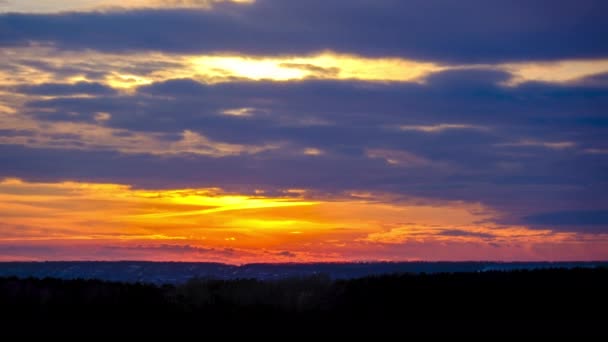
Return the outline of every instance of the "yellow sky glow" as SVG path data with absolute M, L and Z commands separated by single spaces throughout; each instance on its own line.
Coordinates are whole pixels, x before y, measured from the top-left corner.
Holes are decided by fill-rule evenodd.
M 104 83 L 114 88 L 128 91 L 143 85 L 179 78 L 189 78 L 204 83 L 232 82 L 240 80 L 296 81 L 306 79 L 355 80 L 382 82 L 413 82 L 424 83 L 426 77 L 435 72 L 476 68 L 506 71 L 514 75 L 507 85 L 514 86 L 526 81 L 537 81 L 555 83 L 571 82 L 590 75 L 608 72 L 608 60 L 568 60 L 552 62 L 516 63 L 489 65 L 451 65 L 400 58 L 371 58 L 328 51 L 306 56 L 246 56 L 235 54 L 209 55 L 184 55 L 153 53 L 112 54 L 89 51 L 58 51 L 52 48 L 35 47 L 0 50 L 0 59 L 11 66 L 10 72 L 0 72 L 0 85 L 12 86 L 22 84 L 54 82 L 74 83 L 84 81 Z M 82 70 L 81 74 L 60 74 L 26 65 L 21 62 L 28 59 L 42 62 L 57 69 L 68 68 Z
M 194 254 L 183 255 L 184 260 L 217 260 L 218 255 L 207 255 L 200 251 L 212 251 L 223 255 L 221 260 L 238 263 L 248 260 L 288 260 L 293 254 L 301 256 L 299 261 L 322 260 L 357 260 L 366 252 L 381 253 L 374 256 L 383 259 L 382 250 L 403 245 L 403 254 L 390 252 L 394 259 L 416 257 L 407 253 L 409 245 L 427 244 L 431 249 L 446 243 L 445 249 L 452 245 L 472 245 L 476 248 L 494 250 L 500 246 L 508 250 L 517 244 L 526 257 L 534 254 L 531 246 L 546 243 L 575 243 L 581 237 L 573 233 L 559 233 L 548 230 L 535 230 L 517 226 L 501 226 L 491 222 L 497 213 L 476 203 L 448 202 L 423 204 L 419 201 L 408 203 L 383 194 L 368 194 L 356 197 L 346 195 L 341 198 L 306 198 L 307 192 L 302 189 L 285 190 L 283 197 L 227 193 L 218 188 L 162 190 L 135 189 L 127 185 L 67 182 L 57 183 L 33 183 L 15 179 L 5 179 L 0 182 L 0 244 L 38 244 L 43 243 L 84 248 L 79 253 L 86 256 L 86 249 L 95 243 L 134 249 L 155 248 L 154 260 L 162 259 L 163 247 L 170 253 L 180 251 Z M 287 250 L 291 253 L 277 253 Z
M 428 63 L 396 58 L 367 58 L 353 55 L 325 52 L 320 54 L 311 56 L 265 57 L 230 56 L 208 56 L 194 57 L 190 60 L 198 74 L 207 75 L 212 78 L 220 78 L 225 75 L 229 75 L 254 80 L 261 80 L 265 79 L 278 81 L 299 80 L 306 78 L 333 79 L 355 79 L 377 81 L 394 81 L 401 82 L 418 80 L 432 72 L 446 69 L 433 63 Z

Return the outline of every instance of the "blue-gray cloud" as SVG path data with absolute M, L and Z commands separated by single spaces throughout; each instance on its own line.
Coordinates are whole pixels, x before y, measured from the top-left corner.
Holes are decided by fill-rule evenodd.
M 90 82 L 79 82 L 74 84 L 48 83 L 33 85 L 18 86 L 17 91 L 25 94 L 34 95 L 56 96 L 77 95 L 85 94 L 88 95 L 112 95 L 116 94 L 116 90 L 103 84 Z
M 583 231 L 608 233 L 608 210 L 566 210 L 564 211 L 545 212 L 528 216 L 524 218 L 526 222 L 535 225 L 551 228 L 557 230 L 568 230 L 572 227 L 576 227 L 576 230 Z
M 496 236 L 488 233 L 473 232 L 455 229 L 448 229 L 450 230 L 445 230 L 440 233 L 440 235 L 444 236 L 455 237 L 475 237 L 487 239 L 490 239 L 495 237 Z
M 507 1 L 467 0 L 455 2 L 435 0 L 333 0 L 258 0 L 253 5 L 219 4 L 213 11 L 179 10 L 146 10 L 102 12 L 45 14 L 4 14 L 0 16 L 0 44 L 4 46 L 25 46 L 33 42 L 50 43 L 60 48 L 117 51 L 145 50 L 207 53 L 231 51 L 252 54 L 296 54 L 309 53 L 328 49 L 371 56 L 402 56 L 419 59 L 470 62 L 509 60 L 536 60 L 607 57 L 608 45 L 603 42 L 608 34 L 608 25 L 604 14 L 608 12 L 608 3 L 600 0 L 569 1 L 565 0 L 521 0 Z
M 195 131 L 216 140 L 234 143 L 255 144 L 286 141 L 343 152 L 361 153 L 363 148 L 389 148 L 415 150 L 432 159 L 462 158 L 463 154 L 487 153 L 489 158 L 509 158 L 509 154 L 528 151 L 565 155 L 558 149 L 551 151 L 551 143 L 570 142 L 581 148 L 604 148 L 608 118 L 605 111 L 608 106 L 608 88 L 578 84 L 564 85 L 529 83 L 516 87 L 505 87 L 497 84 L 509 76 L 500 72 L 472 70 L 443 72 L 430 76 L 425 84 L 409 83 L 378 84 L 346 81 L 252 82 L 238 82 L 208 85 L 185 79 L 161 82 L 139 88 L 137 94 L 88 97 L 84 98 L 62 97 L 28 102 L 22 112 L 38 119 L 57 121 L 95 121 L 95 113 L 107 112 L 113 115 L 103 124 L 133 131 L 162 132 L 175 137 L 184 130 Z M 442 124 L 461 125 L 464 129 L 448 129 L 433 133 L 412 129 L 403 132 L 399 127 L 429 127 Z M 228 109 L 249 108 L 251 115 L 242 117 L 222 114 Z M 484 159 L 478 154 L 471 162 Z

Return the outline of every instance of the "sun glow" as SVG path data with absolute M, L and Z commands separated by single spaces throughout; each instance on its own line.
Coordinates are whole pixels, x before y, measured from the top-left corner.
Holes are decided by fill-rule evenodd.
M 66 254 L 57 254 L 56 259 L 71 257 L 70 250 L 81 259 L 123 258 L 127 255 L 146 260 L 176 260 L 241 262 L 290 260 L 311 261 L 359 260 L 363 257 L 400 260 L 415 258 L 433 259 L 433 255 L 449 255 L 450 251 L 462 250 L 469 254 L 498 258 L 515 250 L 524 258 L 533 258 L 536 244 L 576 244 L 582 235 L 533 229 L 521 226 L 502 226 L 491 222 L 498 213 L 476 203 L 405 201 L 387 194 L 357 194 L 323 198 L 313 196 L 305 189 L 284 189 L 281 196 L 266 196 L 258 190 L 251 193 L 230 193 L 218 188 L 155 190 L 136 189 L 127 185 L 115 184 L 65 182 L 57 183 L 34 183 L 12 178 L 0 181 L 0 246 L 22 246 L 25 254 L 0 255 L 5 260 L 32 258 L 31 252 L 37 248 L 58 248 Z M 446 254 L 436 254 L 440 247 Z
M 73 84 L 80 82 L 98 82 L 124 92 L 131 92 L 142 86 L 174 79 L 189 79 L 208 84 L 264 80 L 269 81 L 334 80 L 356 80 L 378 82 L 411 82 L 424 84 L 429 76 L 440 71 L 478 69 L 503 71 L 512 75 L 504 85 L 517 86 L 525 82 L 536 81 L 555 83 L 577 82 L 585 77 L 608 72 L 608 60 L 565 60 L 553 62 L 526 62 L 499 64 L 469 64 L 451 65 L 434 62 L 394 57 L 375 58 L 329 51 L 309 55 L 255 56 L 240 55 L 236 53 L 189 55 L 162 53 L 126 53 L 120 54 L 89 51 L 61 51 L 48 47 L 29 47 L 0 50 L 0 66 L 10 67 L 11 72 L 0 72 L 0 85 L 9 86 L 24 84 L 41 84 L 49 82 Z M 227 109 L 226 115 L 245 116 L 249 114 L 244 107 L 242 112 L 238 109 Z M 28 64 L 23 62 L 36 60 L 53 68 L 40 68 L 38 64 Z
M 194 57 L 191 61 L 198 74 L 213 76 L 216 80 L 228 75 L 247 79 L 258 80 L 264 79 L 277 81 L 298 80 L 308 78 L 331 79 L 356 79 L 378 81 L 415 81 L 432 72 L 446 69 L 433 63 L 394 58 L 367 58 L 353 55 L 325 52 L 317 55 L 304 56 L 269 57 L 225 56 L 206 56 Z

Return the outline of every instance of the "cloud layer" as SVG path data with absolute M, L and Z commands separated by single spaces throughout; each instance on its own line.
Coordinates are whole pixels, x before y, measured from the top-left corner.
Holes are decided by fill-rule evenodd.
M 213 9 L 196 11 L 176 9 L 44 14 L 5 14 L 0 17 L 0 44 L 7 46 L 22 46 L 37 42 L 72 49 L 93 49 L 109 51 L 145 50 L 206 53 L 231 51 L 246 54 L 305 54 L 329 49 L 371 56 L 406 56 L 414 59 L 479 62 L 503 60 L 536 60 L 604 57 L 608 51 L 606 44 L 599 44 L 608 33 L 608 27 L 603 14 L 608 10 L 606 2 L 600 0 L 566 1 L 500 1 L 468 0 L 455 3 L 433 0 L 406 1 L 390 0 L 333 1 L 313 0 L 304 2 L 297 0 L 258 0 L 251 4 L 218 3 Z
M 53 6 L 34 8 L 30 2 L 4 2 L 0 22 L 0 178 L 22 178 L 21 185 L 0 186 L 0 199 L 11 205 L 15 189 L 46 195 L 43 189 L 60 189 L 65 207 L 40 209 L 32 197 L 21 198 L 20 214 L 0 228 L 0 238 L 24 248 L 0 249 L 27 258 L 28 251 L 64 248 L 70 239 L 97 246 L 103 255 L 150 255 L 160 249 L 167 255 L 189 254 L 191 259 L 252 260 L 330 260 L 366 258 L 411 259 L 441 256 L 448 259 L 511 258 L 552 259 L 552 247 L 573 259 L 607 257 L 599 251 L 608 232 L 605 214 L 608 209 L 608 59 L 606 3 L 602 1 L 461 1 L 453 4 L 442 1 L 325 1 L 259 0 L 251 2 L 211 1 L 155 1 L 115 3 L 54 2 Z M 239 224 L 227 227 L 211 246 L 189 237 L 181 242 L 172 241 L 169 226 L 142 229 L 112 219 L 129 214 L 112 207 L 111 219 L 84 235 L 84 226 L 90 223 L 56 219 L 71 227 L 55 226 L 51 219 L 65 210 L 96 216 L 69 198 L 75 194 L 93 208 L 98 196 L 127 198 L 147 189 L 158 191 L 221 189 L 222 194 L 267 200 L 288 198 L 314 204 L 320 217 L 302 219 L 302 207 L 273 220 L 233 213 L 222 219 Z M 405 209 L 435 206 L 445 213 L 460 204 L 474 217 L 457 225 L 450 214 L 432 213 L 447 220 L 429 223 Z M 166 203 L 155 203 L 148 214 L 172 221 L 198 220 L 207 215 L 204 208 L 160 210 Z M 309 240 L 274 234 L 276 225 L 294 225 L 313 222 L 320 233 Z M 256 232 L 243 236 L 270 241 L 266 244 L 233 246 L 245 228 Z M 83 195 L 76 189 L 93 184 L 96 190 Z M 39 243 L 46 236 L 57 236 L 60 242 Z M 429 252 L 450 244 L 456 244 L 438 255 Z M 371 212 L 387 214 L 390 218 L 370 218 Z M 349 213 L 336 219 L 329 209 Z M 72 256 L 85 249 L 77 248 L 64 255 Z M 32 215 L 46 218 L 38 222 L 28 219 Z M 161 241 L 147 241 L 157 233 Z M 118 184 L 118 194 L 107 184 Z

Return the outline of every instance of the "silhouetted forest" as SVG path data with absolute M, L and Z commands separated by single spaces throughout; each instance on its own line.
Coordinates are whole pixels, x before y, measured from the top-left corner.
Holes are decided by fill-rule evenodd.
M 83 280 L 0 278 L 0 307 L 5 333 L 79 335 L 84 337 L 103 335 L 214 335 L 283 335 L 288 337 L 303 335 L 421 335 L 487 334 L 498 336 L 513 334 L 568 335 L 606 334 L 608 302 L 608 268 L 592 269 L 558 269 L 526 271 L 463 273 L 420 275 L 403 274 L 334 281 L 325 276 L 269 281 L 247 280 L 216 280 L 194 279 L 185 284 L 162 286 Z

